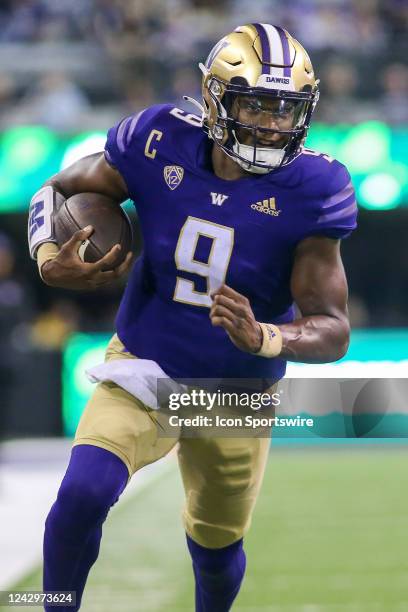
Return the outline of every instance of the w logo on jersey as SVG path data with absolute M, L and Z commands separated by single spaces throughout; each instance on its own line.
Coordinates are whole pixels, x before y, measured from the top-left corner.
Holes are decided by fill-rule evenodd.
M 165 166 L 164 171 L 164 178 L 169 188 L 172 190 L 176 189 L 182 181 L 184 174 L 184 170 L 182 167 L 173 165 L 174 166 Z
M 229 196 L 227 196 L 223 194 L 212 192 L 211 191 L 212 204 L 214 205 L 221 206 L 224 202 Z

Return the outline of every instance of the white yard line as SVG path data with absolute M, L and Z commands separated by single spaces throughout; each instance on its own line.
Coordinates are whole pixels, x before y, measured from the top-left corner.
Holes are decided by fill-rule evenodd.
M 5 590 L 41 563 L 44 522 L 51 506 L 55 499 L 59 485 L 67 467 L 71 444 L 69 440 L 23 440 L 8 442 L 0 446 L 0 590 Z M 132 479 L 113 512 L 131 495 L 137 494 L 171 467 L 174 461 L 165 458 L 144 469 Z

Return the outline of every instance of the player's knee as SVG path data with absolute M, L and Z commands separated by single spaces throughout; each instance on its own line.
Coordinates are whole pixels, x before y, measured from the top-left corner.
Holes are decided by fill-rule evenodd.
M 57 498 L 58 503 L 69 509 L 73 517 L 78 517 L 84 522 L 86 519 L 98 521 L 100 519 L 105 518 L 110 508 L 116 500 L 117 493 L 115 488 L 107 480 L 97 481 L 88 478 L 79 474 L 76 478 L 72 478 L 62 483 Z
M 211 587 L 215 589 L 220 586 L 227 588 L 229 579 L 234 584 L 236 584 L 236 580 L 244 574 L 246 562 L 245 555 L 243 548 L 243 540 L 241 539 L 226 547 L 217 549 L 212 549 L 204 547 L 198 544 L 187 535 L 187 542 L 194 566 L 195 570 L 200 576 L 206 580 L 207 588 Z
M 53 517 L 60 523 L 70 523 L 70 527 L 75 524 L 86 526 L 103 522 L 108 514 L 109 509 L 118 499 L 126 484 L 128 475 L 126 467 L 117 457 L 107 451 L 99 452 L 103 449 L 79 447 L 74 449 L 68 469 L 59 489 L 56 503 L 54 505 L 49 518 Z

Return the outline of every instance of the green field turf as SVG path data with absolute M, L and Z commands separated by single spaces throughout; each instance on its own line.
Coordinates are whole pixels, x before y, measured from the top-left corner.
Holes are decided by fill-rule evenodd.
M 248 566 L 246 580 L 234 607 L 234 612 L 400 612 L 408 611 L 408 451 L 389 448 L 343 449 L 273 449 L 251 531 L 246 539 Z M 194 610 L 192 576 L 179 517 L 183 494 L 176 466 L 117 509 L 105 525 L 100 558 L 91 573 L 81 609 L 85 612 L 177 612 Z M 40 575 L 38 570 L 17 587 L 40 589 Z

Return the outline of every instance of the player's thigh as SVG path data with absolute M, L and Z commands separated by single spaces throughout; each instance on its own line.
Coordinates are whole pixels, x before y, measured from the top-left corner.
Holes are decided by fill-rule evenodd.
M 252 514 L 262 482 L 270 446 L 270 438 L 217 438 L 199 438 L 181 439 L 178 452 L 180 469 L 186 494 L 186 504 L 183 517 L 187 533 L 198 543 L 209 548 L 220 548 L 226 546 L 243 537 L 249 528 Z
M 76 432 L 74 444 L 92 444 L 113 452 L 122 459 L 127 466 L 130 476 L 143 466 L 153 462 L 167 454 L 176 442 L 175 438 L 165 438 L 157 434 L 164 429 L 161 423 L 162 415 L 148 408 L 138 399 L 114 383 L 108 382 L 98 384 L 83 413 Z M 134 358 L 124 350 L 123 345 L 115 334 L 108 346 L 105 360 Z

